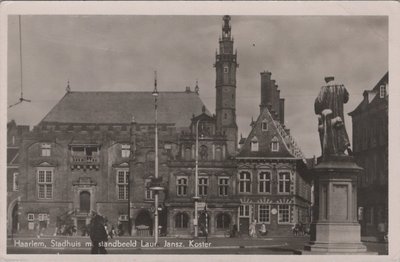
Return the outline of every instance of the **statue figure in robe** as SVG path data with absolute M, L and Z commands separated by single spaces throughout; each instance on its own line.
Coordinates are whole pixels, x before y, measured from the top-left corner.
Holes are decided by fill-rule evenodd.
M 326 85 L 322 87 L 318 96 L 315 101 L 314 108 L 319 120 L 318 129 L 320 137 L 321 147 L 323 157 L 331 155 L 345 155 L 345 151 L 351 154 L 349 139 L 345 127 L 343 109 L 343 105 L 348 102 L 349 95 L 344 85 L 329 83 L 335 79 L 332 77 L 325 77 Z

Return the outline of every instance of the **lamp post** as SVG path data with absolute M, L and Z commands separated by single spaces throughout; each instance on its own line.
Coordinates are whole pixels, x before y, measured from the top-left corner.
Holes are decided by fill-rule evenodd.
M 198 136 L 198 128 L 200 120 L 199 118 L 196 123 L 196 144 L 195 163 L 195 196 L 193 197 L 195 205 L 195 209 L 194 228 L 195 229 L 194 231 L 195 237 L 198 237 L 198 202 L 199 198 L 198 191 L 198 149 L 199 145 Z
M 157 85 L 157 73 L 155 70 L 155 79 L 154 86 L 155 84 L 154 90 L 152 93 L 155 103 L 155 181 L 159 182 L 158 181 L 158 139 L 157 112 L 157 101 L 159 93 L 158 94 Z M 158 244 L 158 228 L 159 224 L 158 213 L 158 192 L 162 190 L 162 186 L 161 188 L 157 183 L 157 185 L 153 185 L 150 189 L 154 191 L 155 210 L 154 213 L 154 226 L 153 230 L 154 234 L 154 238 L 155 246 L 159 245 Z
M 135 145 L 136 147 L 135 138 L 133 132 L 136 121 L 134 116 L 132 116 L 130 130 L 130 145 L 129 166 L 130 168 L 129 173 L 127 178 L 128 186 L 127 192 L 128 204 L 128 227 L 129 235 L 132 236 L 132 229 L 131 210 L 130 204 L 131 198 L 131 188 L 133 176 L 133 163 L 135 151 Z

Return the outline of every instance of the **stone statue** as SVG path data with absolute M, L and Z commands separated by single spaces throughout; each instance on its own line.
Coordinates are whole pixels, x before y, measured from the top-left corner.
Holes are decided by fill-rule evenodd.
M 343 109 L 343 105 L 348 102 L 349 95 L 344 85 L 329 83 L 334 80 L 334 77 L 326 77 L 325 80 L 327 85 L 322 87 L 318 96 L 315 101 L 314 107 L 319 120 L 318 129 L 320 136 L 321 148 L 323 157 L 331 155 L 345 155 L 346 149 L 350 155 L 350 145 L 347 133 L 345 127 Z

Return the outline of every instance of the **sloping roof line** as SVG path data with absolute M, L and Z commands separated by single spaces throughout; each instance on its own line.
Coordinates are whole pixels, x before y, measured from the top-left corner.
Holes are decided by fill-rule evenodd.
M 63 97 L 50 111 L 43 119 L 40 123 L 74 123 L 97 124 L 119 123 L 124 124 L 130 123 L 133 114 L 137 123 L 154 123 L 154 98 L 151 91 L 126 91 L 122 92 L 102 91 L 92 91 L 90 92 L 68 92 Z M 205 106 L 197 93 L 183 91 L 181 92 L 171 91 L 159 92 L 158 101 L 158 117 L 159 123 L 172 123 L 179 127 L 189 127 L 191 120 L 193 114 L 197 115 L 202 113 L 202 107 Z M 206 109 L 206 113 L 210 112 Z
M 238 157 L 240 157 L 240 155 L 245 153 L 244 151 L 246 147 L 246 145 L 250 142 L 253 137 L 257 127 L 257 123 L 260 122 L 261 118 L 264 114 L 265 112 L 270 117 L 274 125 L 275 129 L 281 138 L 281 140 L 285 147 L 288 154 L 294 158 L 296 157 L 291 153 L 291 151 L 288 147 L 285 140 L 280 133 L 276 125 L 275 121 L 269 111 L 268 108 L 264 108 L 264 109 L 259 115 L 252 128 L 250 132 L 250 133 L 245 140 L 245 141 L 238 154 Z

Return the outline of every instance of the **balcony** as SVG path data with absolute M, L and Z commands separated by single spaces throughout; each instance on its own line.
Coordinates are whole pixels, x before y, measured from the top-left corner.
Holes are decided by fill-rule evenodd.
M 97 170 L 99 169 L 100 159 L 99 154 L 100 156 L 100 147 L 96 145 L 72 145 L 71 148 L 71 160 L 70 158 L 71 166 L 71 170 L 84 170 L 82 171 L 91 170 Z

